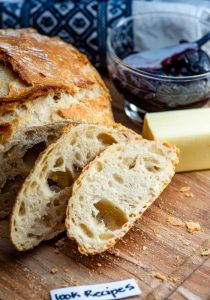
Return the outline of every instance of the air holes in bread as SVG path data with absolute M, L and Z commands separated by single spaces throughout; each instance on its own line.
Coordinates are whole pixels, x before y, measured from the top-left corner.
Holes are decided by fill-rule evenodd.
M 97 137 L 100 142 L 105 145 L 111 145 L 117 142 L 112 136 L 106 133 L 99 133 Z
M 90 238 L 92 238 L 94 235 L 90 229 L 84 224 L 79 224 L 79 225 L 83 232 L 84 233 Z
M 105 240 L 110 239 L 114 237 L 114 235 L 110 233 L 103 233 L 105 234 L 100 234 L 99 237 L 100 239 Z
M 36 234 L 30 233 L 28 233 L 27 236 L 29 238 L 33 238 L 38 239 L 42 236 Z
M 30 140 L 31 139 L 34 137 L 35 133 L 36 132 L 32 130 L 28 130 L 30 131 L 25 132 L 26 139 Z
M 72 146 L 76 144 L 77 140 L 75 137 L 71 139 L 70 142 L 70 143 Z
M 70 186 L 73 184 L 73 178 L 71 172 L 68 170 L 64 171 L 51 172 L 49 176 L 48 177 L 47 182 L 49 186 L 52 191 L 59 192 L 60 190 Z
M 34 181 L 33 181 L 30 186 L 31 186 L 32 189 L 36 188 L 38 185 L 38 183 Z
M 63 158 L 62 159 L 61 157 L 57 159 L 55 163 L 54 167 L 61 167 L 59 166 L 63 165 L 63 161 L 64 163 Z
M 22 105 L 18 105 L 17 108 L 19 111 L 27 111 L 28 109 L 27 105 L 23 104 Z
M 114 205 L 111 201 L 104 199 L 103 199 L 93 205 L 95 206 L 95 207 L 98 211 L 98 213 L 96 217 L 99 223 L 104 223 L 108 230 L 112 230 L 113 231 L 119 229 L 121 229 L 124 224 L 128 221 L 128 217 L 127 216 L 122 210 L 122 209 Z
M 55 102 L 56 104 L 61 98 L 61 94 L 60 93 L 56 93 L 53 97 L 53 99 Z
M 80 153 L 78 152 L 75 153 L 75 157 L 79 162 L 81 159 L 82 158 Z
M 51 134 L 50 133 L 47 137 L 47 143 L 50 144 L 56 140 L 56 136 Z
M 39 143 L 34 145 L 26 151 L 22 159 L 23 159 L 23 160 L 27 165 L 32 166 L 34 162 L 39 155 L 46 147 L 46 143 L 47 142 L 43 141 Z
M 101 172 L 103 170 L 104 166 L 101 162 L 97 162 L 95 166 L 97 171 L 97 172 Z
M 19 209 L 19 216 L 21 216 L 25 215 L 26 211 L 25 208 L 25 204 L 26 203 L 22 202 Z
M 82 168 L 76 164 L 73 164 L 73 169 L 74 173 L 79 173 L 80 174 L 82 170 Z
M 126 165 L 129 169 L 133 169 L 135 167 L 137 158 L 130 157 L 126 157 L 123 161 L 124 165 Z
M 16 193 L 23 181 L 23 178 L 19 175 L 16 176 L 12 179 L 7 179 L 4 185 L 1 190 L 1 194 L 7 193 L 13 191 L 15 193 Z
M 115 180 L 117 182 L 121 184 L 125 182 L 124 181 L 122 177 L 122 176 L 119 175 L 115 173 L 114 172 L 113 177 Z
M 160 170 L 160 167 L 153 165 L 147 165 L 146 168 L 149 172 L 156 172 Z
M 41 222 L 44 226 L 49 227 L 51 226 L 50 216 L 45 215 L 41 218 Z

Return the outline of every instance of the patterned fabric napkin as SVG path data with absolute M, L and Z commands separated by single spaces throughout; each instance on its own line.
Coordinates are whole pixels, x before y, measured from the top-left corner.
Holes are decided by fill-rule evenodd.
M 161 9 L 174 2 L 190 3 L 202 5 L 210 5 L 210 0 L 167 0 L 171 3 L 165 3 L 166 0 L 92 0 L 4 0 L 0 0 L 0 28 L 11 28 L 34 27 L 41 33 L 51 36 L 59 35 L 64 40 L 73 44 L 83 52 L 87 54 L 89 58 L 96 67 L 106 67 L 106 55 L 107 49 L 106 42 L 108 33 L 113 24 L 121 18 L 140 13 L 149 7 L 155 6 Z
M 10 28 L 33 27 L 37 29 L 41 33 L 51 36 L 59 35 L 64 40 L 74 45 L 83 52 L 87 54 L 90 60 L 97 66 L 105 66 L 106 56 L 106 40 L 108 31 L 119 18 L 130 16 L 131 14 L 131 0 L 66 0 L 24 0 L 8 0 L 6 1 L 0 1 L 0 28 Z

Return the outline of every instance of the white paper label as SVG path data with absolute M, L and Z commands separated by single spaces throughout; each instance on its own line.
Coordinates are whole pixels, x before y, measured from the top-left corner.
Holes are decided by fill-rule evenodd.
M 130 279 L 121 281 L 102 284 L 93 285 L 79 286 L 70 287 L 57 289 L 50 291 L 51 299 L 54 300 L 59 300 L 78 299 L 83 300 L 88 299 L 92 300 L 93 299 L 107 300 L 116 299 L 120 299 L 142 294 L 137 284 L 134 279 Z

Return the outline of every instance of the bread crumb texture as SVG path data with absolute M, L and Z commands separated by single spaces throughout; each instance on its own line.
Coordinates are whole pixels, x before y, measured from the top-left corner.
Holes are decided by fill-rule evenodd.
M 177 283 L 180 279 L 180 277 L 175 277 L 171 278 L 171 279 L 173 283 Z
M 173 226 L 182 227 L 184 226 L 184 222 L 181 220 L 177 218 L 173 217 L 169 217 L 166 222 L 171 225 Z
M 58 272 L 58 268 L 57 267 L 53 267 L 50 271 L 51 274 L 56 274 Z
M 154 275 L 155 278 L 162 281 L 166 281 L 167 279 L 168 278 L 164 275 L 158 272 Z
M 198 231 L 202 230 L 201 229 L 201 227 L 199 223 L 198 222 L 188 221 L 189 222 L 185 222 L 185 226 L 186 226 L 188 232 L 191 233 Z
M 194 196 L 195 195 L 191 192 L 188 192 L 184 194 L 186 196 L 184 197 L 189 197 L 193 198 Z
M 182 192 L 182 193 L 190 191 L 190 187 L 188 186 L 183 186 L 180 188 L 180 192 Z

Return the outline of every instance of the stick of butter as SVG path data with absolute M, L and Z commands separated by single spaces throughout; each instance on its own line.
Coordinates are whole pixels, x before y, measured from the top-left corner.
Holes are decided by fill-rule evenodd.
M 177 167 L 176 172 L 191 171 L 195 170 L 210 169 L 210 108 L 202 108 L 200 109 L 195 109 L 171 111 L 154 113 L 149 113 L 145 115 L 142 136 L 147 139 L 165 141 L 171 144 L 175 144 L 180 150 L 180 162 Z

